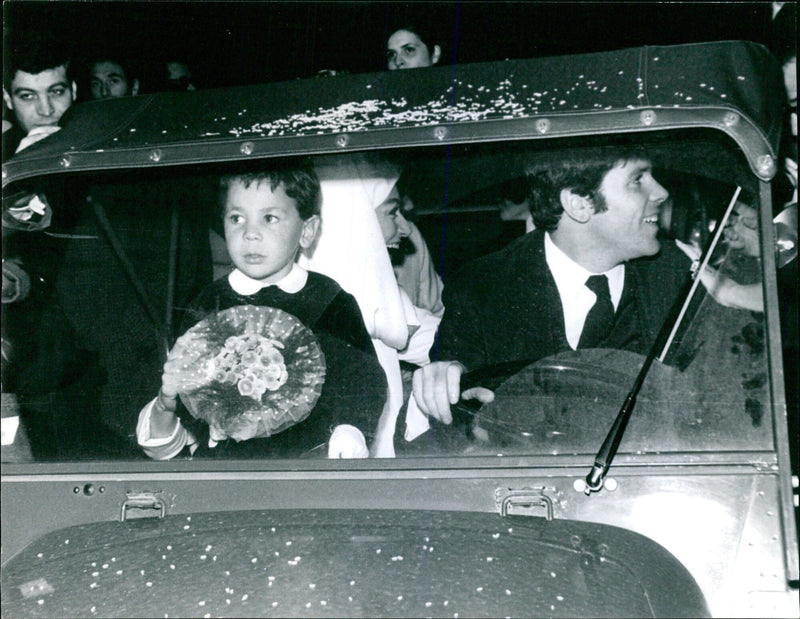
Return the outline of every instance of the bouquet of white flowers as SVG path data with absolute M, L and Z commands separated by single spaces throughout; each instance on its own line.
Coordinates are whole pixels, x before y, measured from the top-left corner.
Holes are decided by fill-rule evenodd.
M 325 359 L 315 335 L 292 315 L 274 308 L 246 305 L 223 310 L 207 317 L 186 332 L 174 345 L 167 362 L 172 371 L 177 373 L 180 397 L 192 415 L 207 422 L 220 435 L 228 436 L 238 441 L 275 434 L 305 419 L 310 413 L 320 396 L 326 373 Z

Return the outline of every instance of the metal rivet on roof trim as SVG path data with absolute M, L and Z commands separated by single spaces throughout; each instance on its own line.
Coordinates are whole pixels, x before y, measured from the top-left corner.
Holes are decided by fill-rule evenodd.
M 161 150 L 159 149 L 155 149 L 151 151 L 149 155 L 149 159 L 153 162 L 159 162 L 162 158 L 163 154 Z
M 733 112 L 727 112 L 724 116 L 723 121 L 726 126 L 730 127 L 736 125 L 739 121 L 739 115 Z
M 652 110 L 645 110 L 641 112 L 640 117 L 642 124 L 649 126 L 653 124 L 656 120 L 656 113 Z
M 347 146 L 349 142 L 349 136 L 345 134 L 342 134 L 337 136 L 336 141 L 335 140 L 336 145 L 342 148 Z
M 547 118 L 543 118 L 536 121 L 536 129 L 539 133 L 543 134 L 547 133 L 550 129 L 550 122 Z
M 244 155 L 251 155 L 254 150 L 254 146 L 253 142 L 248 141 L 240 144 L 240 152 Z
M 775 162 L 774 158 L 770 155 L 763 155 L 757 158 L 757 167 L 759 174 L 765 176 L 769 176 L 774 173 L 775 167 Z

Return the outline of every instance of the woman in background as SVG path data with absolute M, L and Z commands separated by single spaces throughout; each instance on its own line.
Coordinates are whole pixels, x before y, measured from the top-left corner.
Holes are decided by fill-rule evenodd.
M 388 70 L 420 68 L 433 66 L 438 62 L 441 56 L 441 46 L 435 43 L 436 39 L 428 30 L 417 26 L 408 24 L 394 30 L 388 38 L 386 53 Z

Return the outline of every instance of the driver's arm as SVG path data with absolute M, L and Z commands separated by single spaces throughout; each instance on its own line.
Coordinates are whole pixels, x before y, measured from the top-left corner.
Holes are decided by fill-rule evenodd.
M 487 364 L 487 355 L 484 342 L 486 318 L 483 314 L 482 304 L 477 302 L 472 275 L 466 272 L 459 275 L 443 292 L 444 312 L 430 356 L 435 361 L 415 371 L 413 378 L 413 397 L 423 413 L 446 424 L 452 423 L 451 406 L 462 398 L 476 398 L 484 402 L 492 401 L 493 392 L 481 388 L 471 389 L 462 394 L 461 387 L 461 378 L 468 368 L 482 367 Z

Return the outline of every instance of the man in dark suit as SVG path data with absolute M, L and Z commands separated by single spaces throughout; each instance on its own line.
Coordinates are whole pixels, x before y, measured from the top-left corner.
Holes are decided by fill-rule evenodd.
M 615 147 L 596 147 L 549 155 L 546 162 L 528 167 L 532 191 L 531 201 L 535 230 L 500 251 L 472 262 L 444 291 L 445 312 L 431 358 L 440 359 L 416 371 L 414 378 L 414 397 L 423 412 L 447 424 L 452 421 L 450 406 L 461 397 L 492 401 L 493 392 L 478 387 L 461 394 L 461 374 L 489 365 L 516 360 L 534 361 L 566 350 L 588 347 L 607 347 L 647 353 L 686 277 L 690 261 L 672 245 L 663 247 L 657 237 L 660 207 L 669 194 L 653 177 L 651 164 L 644 151 Z

